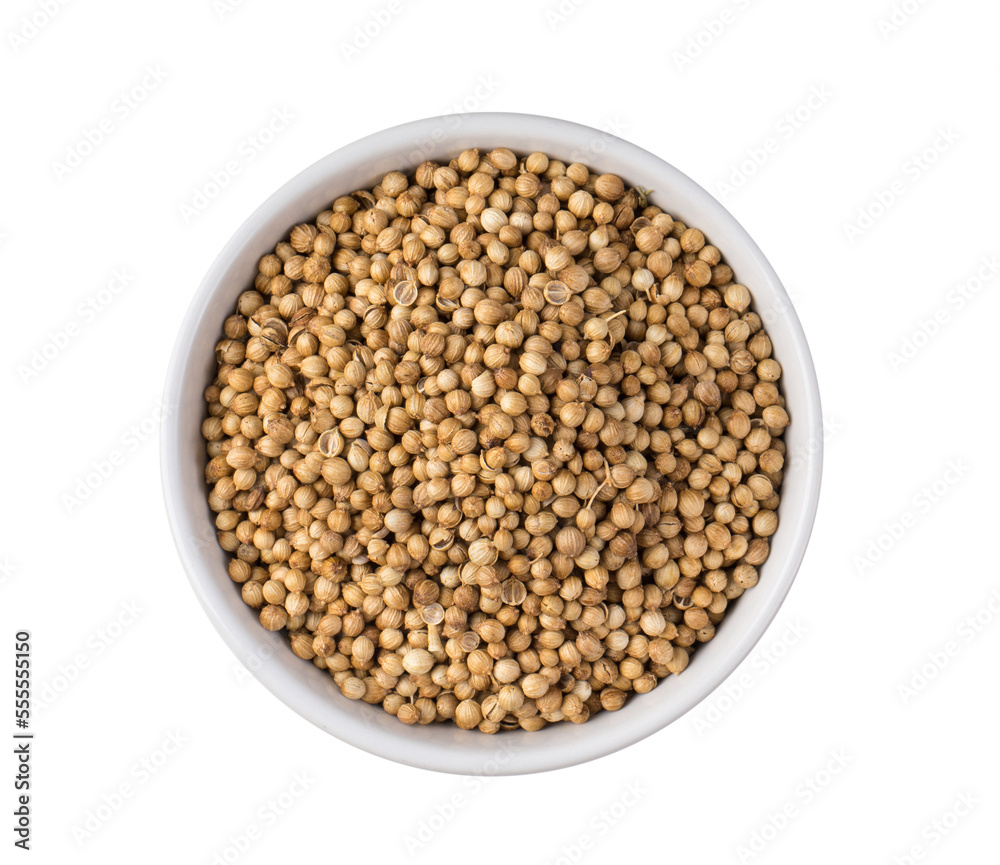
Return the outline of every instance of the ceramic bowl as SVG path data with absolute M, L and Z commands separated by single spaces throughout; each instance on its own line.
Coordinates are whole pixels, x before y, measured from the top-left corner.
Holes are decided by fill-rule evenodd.
M 205 612 L 233 652 L 275 696 L 300 715 L 344 742 L 399 763 L 445 772 L 469 774 L 517 774 L 556 769 L 600 757 L 637 742 L 672 723 L 712 693 L 754 648 L 783 602 L 803 558 L 817 508 L 822 464 L 822 422 L 817 380 L 804 333 L 780 281 L 759 248 L 729 212 L 704 189 L 661 158 L 629 142 L 580 124 L 547 117 L 496 112 L 429 118 L 388 129 L 341 148 L 302 171 L 280 188 L 247 219 L 215 260 L 193 298 L 176 343 L 166 383 L 165 401 L 170 410 L 162 433 L 162 481 L 169 520 L 183 566 Z M 406 727 L 378 707 L 345 699 L 329 675 L 291 653 L 284 634 L 266 632 L 227 575 L 227 555 L 217 546 L 203 475 L 205 454 L 199 428 L 205 412 L 203 392 L 215 369 L 214 346 L 240 292 L 251 286 L 258 260 L 297 223 L 310 220 L 339 195 L 374 185 L 390 169 L 411 169 L 424 160 L 446 161 L 473 145 L 484 151 L 501 145 L 521 154 L 539 150 L 566 162 L 581 161 L 595 170 L 619 174 L 627 183 L 654 190 L 650 200 L 689 225 L 697 226 L 720 248 L 739 281 L 749 286 L 783 368 L 782 384 L 792 422 L 786 433 L 788 455 L 781 495 L 780 524 L 758 583 L 730 608 L 714 639 L 698 647 L 686 672 L 663 680 L 653 692 L 633 697 L 618 712 L 601 712 L 582 725 L 558 723 L 536 732 L 514 731 L 491 736 L 445 724 Z

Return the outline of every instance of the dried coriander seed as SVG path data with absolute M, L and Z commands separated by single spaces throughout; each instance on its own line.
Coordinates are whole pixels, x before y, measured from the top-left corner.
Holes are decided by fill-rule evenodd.
M 652 204 L 655 194 L 578 163 L 497 147 L 386 174 L 375 187 L 339 197 L 312 221 L 300 224 L 259 261 L 258 272 L 222 325 L 215 377 L 205 391 L 206 481 L 220 546 L 232 555 L 228 575 L 266 630 L 284 631 L 295 654 L 330 675 L 346 698 L 379 705 L 405 725 L 447 722 L 488 733 L 586 721 L 684 671 L 700 643 L 712 640 L 731 603 L 757 583 L 778 523 L 789 414 L 779 386 L 781 368 L 750 294 L 703 232 Z

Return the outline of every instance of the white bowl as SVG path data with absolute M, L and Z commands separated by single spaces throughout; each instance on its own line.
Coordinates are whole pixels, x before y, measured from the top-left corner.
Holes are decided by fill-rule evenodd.
M 707 191 L 658 157 L 626 141 L 583 125 L 541 116 L 499 113 L 482 113 L 431 118 L 394 127 L 341 148 L 293 177 L 251 215 L 217 257 L 195 295 L 177 340 L 167 378 L 165 401 L 169 410 L 162 434 L 162 479 L 168 516 L 180 557 L 198 599 L 226 643 L 266 688 L 303 717 L 349 744 L 400 763 L 439 771 L 468 774 L 517 774 L 549 770 L 588 761 L 626 747 L 670 724 L 703 700 L 732 673 L 760 639 L 785 598 L 804 555 L 818 503 L 822 458 L 822 422 L 817 380 L 805 336 L 778 277 L 744 229 Z M 788 450 L 780 511 L 781 522 L 759 580 L 730 610 L 713 640 L 699 647 L 685 673 L 664 680 L 650 693 L 635 696 L 618 712 L 601 712 L 584 724 L 555 723 L 538 732 L 512 731 L 491 736 L 445 724 L 406 727 L 378 707 L 345 699 L 329 675 L 292 654 L 283 634 L 266 632 L 227 575 L 227 555 L 217 546 L 203 473 L 205 457 L 200 427 L 205 411 L 202 394 L 215 369 L 214 346 L 240 292 L 251 286 L 258 260 L 297 223 L 310 220 L 337 196 L 372 186 L 390 169 L 410 169 L 425 159 L 447 161 L 465 148 L 505 146 L 522 153 L 542 151 L 567 162 L 577 161 L 653 190 L 649 200 L 689 225 L 697 226 L 720 248 L 739 281 L 749 286 L 783 368 L 783 388 L 792 420 L 786 435 Z

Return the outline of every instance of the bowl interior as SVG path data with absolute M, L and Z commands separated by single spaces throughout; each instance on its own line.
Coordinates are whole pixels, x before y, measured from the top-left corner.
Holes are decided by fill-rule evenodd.
M 199 599 L 227 644 L 267 688 L 305 718 L 346 742 L 397 762 L 436 770 L 472 774 L 512 774 L 545 770 L 587 761 L 633 743 L 680 717 L 720 685 L 757 643 L 785 597 L 804 554 L 818 499 L 822 454 L 822 420 L 814 370 L 802 330 L 781 284 L 759 249 L 731 215 L 705 190 L 657 156 L 604 132 L 553 118 L 507 114 L 474 114 L 425 119 L 381 132 L 334 152 L 290 180 L 249 218 L 219 255 L 196 294 L 177 341 L 168 376 L 165 400 L 168 410 L 162 441 L 162 472 L 168 515 L 182 561 Z M 214 371 L 214 346 L 240 292 L 251 286 L 258 260 L 297 223 L 311 219 L 339 195 L 372 186 L 390 169 L 410 170 L 424 160 L 447 161 L 465 147 L 505 146 L 522 153 L 540 150 L 565 161 L 582 161 L 596 171 L 618 173 L 627 183 L 652 189 L 649 200 L 680 220 L 702 229 L 733 269 L 737 280 L 749 286 L 783 368 L 783 387 L 792 420 L 785 437 L 788 450 L 778 531 L 772 538 L 771 558 L 760 568 L 760 583 L 733 604 L 714 639 L 698 648 L 686 673 L 663 680 L 654 691 L 630 700 L 620 712 L 601 712 L 583 725 L 556 724 L 534 733 L 515 731 L 489 736 L 443 724 L 406 728 L 379 707 L 345 699 L 329 675 L 293 655 L 284 636 L 265 632 L 227 575 L 228 555 L 218 548 L 203 477 L 204 449 L 199 430 L 205 412 L 202 394 Z

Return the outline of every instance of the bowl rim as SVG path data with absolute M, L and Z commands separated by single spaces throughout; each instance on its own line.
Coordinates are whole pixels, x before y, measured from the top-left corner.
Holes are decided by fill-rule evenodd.
M 483 756 L 497 753 L 497 740 L 485 736 L 475 759 L 472 752 L 410 739 L 412 729 L 401 726 L 390 734 L 345 718 L 344 728 L 333 729 L 320 717 L 332 711 L 326 696 L 269 670 L 267 664 L 249 670 L 256 679 L 297 714 L 352 746 L 402 764 L 454 774 L 507 775 L 547 771 L 587 762 L 630 746 L 679 719 L 720 687 L 756 646 L 775 617 L 793 583 L 805 553 L 818 507 L 823 465 L 822 411 L 817 377 L 805 333 L 779 277 L 752 238 L 730 212 L 705 189 L 661 157 L 614 135 L 582 124 L 543 115 L 503 112 L 479 112 L 423 118 L 383 129 L 337 149 L 303 169 L 279 187 L 240 225 L 213 261 L 190 301 L 169 361 L 163 398 L 166 409 L 160 444 L 160 474 L 167 518 L 177 551 L 194 594 L 217 632 L 243 665 L 248 646 L 260 637 L 212 596 L 212 572 L 193 537 L 199 526 L 182 501 L 183 435 L 179 412 L 170 409 L 180 404 L 196 344 L 194 335 L 203 310 L 219 289 L 229 268 L 251 240 L 277 213 L 296 204 L 330 174 L 393 155 L 403 165 L 407 160 L 401 141 L 421 141 L 459 123 L 461 138 L 503 139 L 497 128 L 510 125 L 544 139 L 555 135 L 567 141 L 605 140 L 622 159 L 655 163 L 660 177 L 669 176 L 674 194 L 710 213 L 711 223 L 703 228 L 725 233 L 748 254 L 777 302 L 790 337 L 781 347 L 783 370 L 793 362 L 805 394 L 794 408 L 796 420 L 810 429 L 809 447 L 800 470 L 806 477 L 801 510 L 784 530 L 791 544 L 778 569 L 767 571 L 767 599 L 728 654 L 700 674 L 699 682 L 661 717 L 636 715 L 629 724 L 620 724 L 620 735 L 594 736 L 566 748 L 553 741 L 551 748 L 516 755 L 495 768 L 484 770 Z

